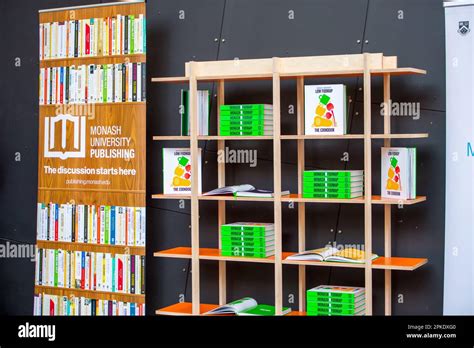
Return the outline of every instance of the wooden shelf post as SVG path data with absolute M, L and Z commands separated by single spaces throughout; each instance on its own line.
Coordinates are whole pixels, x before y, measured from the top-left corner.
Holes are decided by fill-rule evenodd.
M 389 106 L 391 97 L 390 84 L 390 74 L 384 74 L 383 78 L 384 98 L 384 134 L 391 134 L 391 115 Z M 385 257 L 391 257 L 391 204 L 384 204 L 384 251 Z M 392 293 L 391 270 L 384 270 L 385 284 L 385 315 L 392 315 Z M 384 138 L 384 147 L 391 147 L 391 142 L 390 138 Z
M 226 261 L 219 261 L 219 305 L 223 305 L 227 303 L 226 288 Z M 225 87 L 224 80 L 218 81 L 217 96 L 217 128 L 219 132 L 220 126 L 220 106 L 225 103 Z M 226 201 L 218 201 L 218 228 L 220 232 L 220 226 L 226 223 Z M 225 161 L 221 162 L 219 160 L 217 164 L 218 172 L 218 187 L 225 187 Z M 225 140 L 217 140 L 218 149 L 218 153 L 221 153 L 225 151 Z M 221 239 L 218 231 L 219 245 L 219 249 L 221 249 Z
M 282 242 L 281 195 L 281 151 L 280 128 L 280 85 L 279 62 L 279 58 L 273 57 L 273 64 L 272 85 L 273 97 L 273 154 L 274 198 L 274 211 L 275 245 L 275 315 L 282 315 Z
M 297 87 L 297 135 L 304 135 L 305 131 L 304 114 L 304 77 L 298 77 L 296 81 Z M 305 241 L 305 202 L 298 202 L 298 252 L 303 252 L 306 250 Z M 303 265 L 298 265 L 298 274 L 299 282 L 298 287 L 299 309 L 300 312 L 306 312 L 306 267 Z M 297 154 L 298 172 L 298 194 L 302 194 L 302 190 L 303 184 L 302 179 L 305 166 L 305 139 L 297 139 L 297 148 L 298 156 Z
M 372 262 L 371 258 L 372 250 L 372 174 L 371 127 L 371 76 L 369 56 L 369 53 L 364 53 L 364 72 L 363 76 L 364 116 L 364 189 L 365 193 L 364 204 L 364 246 L 366 255 L 365 270 L 365 285 L 366 307 L 366 315 L 372 315 Z
M 191 188 L 191 238 L 192 258 L 191 262 L 192 278 L 192 315 L 200 315 L 200 276 L 199 253 L 199 208 L 198 191 L 199 173 L 197 169 L 199 165 L 198 162 L 198 132 L 197 109 L 197 90 L 196 67 L 195 62 L 190 62 L 189 95 L 190 138 L 191 164 L 192 171 Z

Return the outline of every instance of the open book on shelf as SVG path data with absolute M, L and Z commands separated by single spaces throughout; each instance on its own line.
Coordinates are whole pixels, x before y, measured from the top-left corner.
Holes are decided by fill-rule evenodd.
M 219 195 L 228 195 L 232 194 L 236 197 L 244 197 L 267 198 L 273 198 L 275 194 L 271 191 L 267 190 L 256 189 L 254 186 L 247 184 L 241 184 L 243 185 L 238 185 L 222 187 L 210 191 L 203 194 L 204 196 Z M 289 195 L 290 191 L 282 191 L 281 194 L 282 196 Z
M 241 316 L 275 316 L 275 307 L 270 305 L 258 304 L 254 298 L 246 297 L 241 299 L 233 301 L 227 304 L 214 309 L 205 313 L 205 314 L 210 315 L 220 315 L 233 314 Z M 282 315 L 288 314 L 292 309 L 284 306 L 282 310 Z
M 341 250 L 330 246 L 325 246 L 327 247 L 305 251 L 301 253 L 293 255 L 288 257 L 287 260 L 312 261 L 338 262 L 357 263 L 365 263 L 365 252 L 362 250 L 354 248 L 345 248 Z M 377 255 L 372 253 L 371 259 L 373 260 L 379 257 Z

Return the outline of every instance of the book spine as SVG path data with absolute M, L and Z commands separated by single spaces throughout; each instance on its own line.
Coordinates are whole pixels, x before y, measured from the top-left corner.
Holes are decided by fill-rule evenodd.
M 132 78 L 132 101 L 135 102 L 137 101 L 137 63 L 132 63 L 132 70 L 133 68 L 132 75 L 133 73 Z
M 141 255 L 140 257 L 141 261 L 141 294 L 144 295 L 145 293 L 145 256 Z
M 81 289 L 85 289 L 86 273 L 86 252 L 80 252 L 81 256 L 81 264 L 80 283 L 80 287 Z
M 116 208 L 115 206 L 111 206 L 111 210 L 110 215 L 111 213 L 110 225 L 111 229 L 110 238 L 110 243 L 111 245 L 115 245 L 116 243 L 115 244 L 116 224 Z
M 134 26 L 134 15 L 132 15 L 128 18 L 130 19 L 130 24 L 129 28 L 130 32 L 130 54 L 134 54 L 135 53 L 135 49 L 134 44 L 135 44 L 134 39 L 134 31 L 135 33 Z
M 130 292 L 131 294 L 135 294 L 135 259 L 134 255 L 131 255 L 130 258 Z
M 125 16 L 124 23 L 124 54 L 129 54 L 129 41 L 128 39 L 129 35 L 128 31 L 129 31 L 128 25 L 129 27 L 129 16 Z
M 141 99 L 142 101 L 146 101 L 146 63 L 141 63 L 142 68 L 141 71 L 141 77 L 142 81 L 141 86 Z
M 90 23 L 85 23 L 85 55 L 89 56 L 90 54 Z

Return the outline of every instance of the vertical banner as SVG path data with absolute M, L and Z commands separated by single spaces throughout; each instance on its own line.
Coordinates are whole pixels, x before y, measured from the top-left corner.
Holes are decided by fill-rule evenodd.
M 444 289 L 444 315 L 474 315 L 474 174 L 474 34 L 474 1 L 460 3 L 454 2 L 445 4 L 446 50 L 446 210 Z
M 145 315 L 146 162 L 146 7 L 144 2 L 138 1 L 39 11 L 39 120 L 37 234 L 34 315 Z

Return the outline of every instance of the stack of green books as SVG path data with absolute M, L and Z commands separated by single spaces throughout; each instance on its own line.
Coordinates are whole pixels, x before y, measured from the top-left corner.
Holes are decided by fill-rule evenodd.
M 357 287 L 331 286 L 329 285 L 320 285 L 320 286 L 307 290 L 307 316 L 352 316 L 365 315 L 365 288 Z
M 237 105 L 220 105 L 220 121 L 219 134 L 222 136 L 252 136 L 273 135 L 273 106 L 266 104 L 241 104 Z
M 221 225 L 221 254 L 224 256 L 238 256 L 264 258 L 274 255 L 274 223 L 237 222 L 235 223 Z
M 347 199 L 359 197 L 363 196 L 363 170 L 312 170 L 303 172 L 303 198 L 326 198 Z

